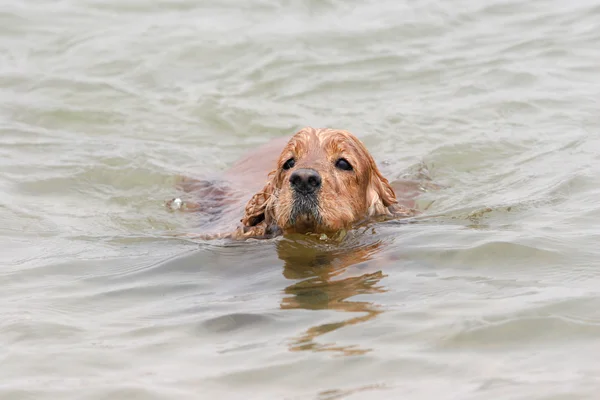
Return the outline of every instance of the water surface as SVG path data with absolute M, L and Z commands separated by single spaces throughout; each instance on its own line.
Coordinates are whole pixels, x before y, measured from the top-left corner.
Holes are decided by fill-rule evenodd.
M 37 1 L 0 3 L 0 350 L 1 399 L 195 399 L 199 398 L 324 399 L 595 399 L 600 388 L 600 270 L 599 189 L 600 7 L 593 1 L 345 1 L 190 1 Z M 164 236 L 194 228 L 194 216 L 167 212 L 162 203 L 175 195 L 175 175 L 221 171 L 256 145 L 291 133 L 305 125 L 349 129 L 364 141 L 391 180 L 413 175 L 422 163 L 443 189 L 425 193 L 421 200 L 432 217 L 415 224 L 390 223 L 352 233 L 342 245 L 295 237 L 262 242 L 197 244 Z

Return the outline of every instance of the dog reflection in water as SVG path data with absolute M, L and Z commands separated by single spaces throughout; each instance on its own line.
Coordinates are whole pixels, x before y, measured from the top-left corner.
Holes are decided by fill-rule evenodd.
M 386 276 L 375 264 L 386 261 L 374 257 L 380 248 L 381 242 L 353 246 L 347 242 L 340 246 L 324 245 L 317 239 L 312 239 L 298 235 L 293 235 L 277 242 L 278 257 L 284 262 L 284 277 L 298 282 L 285 288 L 284 292 L 287 296 L 281 302 L 281 309 L 333 310 L 349 313 L 355 315 L 337 322 L 324 324 L 309 328 L 305 333 L 294 339 L 290 345 L 290 350 L 330 351 L 346 355 L 363 354 L 371 349 L 358 345 L 340 346 L 333 343 L 318 344 L 318 337 L 344 327 L 367 322 L 377 317 L 382 311 L 376 304 L 366 301 L 352 301 L 351 297 L 362 294 L 378 294 L 387 291 L 379 282 Z

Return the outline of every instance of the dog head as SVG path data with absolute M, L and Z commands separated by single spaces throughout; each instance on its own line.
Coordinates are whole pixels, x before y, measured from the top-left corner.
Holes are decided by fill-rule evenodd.
M 266 229 L 275 226 L 284 233 L 330 233 L 349 228 L 356 223 L 375 216 L 393 215 L 396 202 L 396 196 L 387 179 L 382 176 L 374 160 L 364 145 L 351 133 L 343 130 L 304 128 L 292 137 L 282 151 L 275 170 L 270 173 L 266 184 L 262 190 L 253 196 L 247 205 L 242 222 L 246 232 L 257 232 L 262 226 Z

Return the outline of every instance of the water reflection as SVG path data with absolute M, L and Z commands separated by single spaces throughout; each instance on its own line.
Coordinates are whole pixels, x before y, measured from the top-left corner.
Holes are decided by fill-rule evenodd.
M 383 312 L 377 304 L 366 301 L 351 301 L 352 297 L 361 294 L 383 293 L 387 290 L 380 284 L 381 279 L 387 276 L 376 266 L 373 256 L 379 252 L 382 245 L 379 241 L 367 244 L 353 243 L 351 238 L 342 244 L 323 244 L 317 239 L 313 240 L 305 236 L 301 238 L 287 238 L 278 242 L 277 249 L 279 258 L 284 261 L 284 269 L 283 273 L 286 278 L 297 282 L 285 288 L 284 293 L 288 295 L 281 302 L 281 309 L 333 310 L 358 314 L 337 322 L 313 326 L 292 341 L 289 348 L 293 351 L 309 350 L 314 351 L 331 351 L 346 355 L 362 354 L 372 350 L 355 345 L 342 346 L 335 343 L 319 343 L 316 338 L 344 327 L 366 322 L 373 319 Z

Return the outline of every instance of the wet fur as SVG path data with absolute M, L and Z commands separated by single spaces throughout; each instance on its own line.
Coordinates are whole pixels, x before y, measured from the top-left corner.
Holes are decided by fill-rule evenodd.
M 398 203 L 394 190 L 379 170 L 374 160 L 364 145 L 348 131 L 332 129 L 318 129 L 307 127 L 294 134 L 283 147 L 271 171 L 267 175 L 262 188 L 256 191 L 246 203 L 240 225 L 232 231 L 206 235 L 212 237 L 228 237 L 237 239 L 270 237 L 274 235 L 296 233 L 334 233 L 344 229 L 349 229 L 358 224 L 373 218 L 394 218 L 410 216 L 416 212 Z M 290 173 L 301 168 L 309 168 L 318 172 L 322 180 L 322 185 L 314 197 L 301 196 L 295 193 L 289 182 Z M 248 179 L 255 179 L 249 169 L 261 162 L 261 156 L 257 155 L 253 160 L 252 154 L 245 162 L 246 167 L 229 175 L 242 186 L 252 186 Z M 241 197 L 241 191 L 232 189 L 228 195 L 219 192 L 222 198 L 229 197 L 229 204 L 237 203 L 235 199 Z M 341 170 L 334 165 L 339 158 L 344 158 L 352 165 L 353 171 Z M 297 161 L 293 168 L 287 170 L 282 167 L 289 158 L 293 158 Z M 201 203 L 193 210 L 202 210 Z

